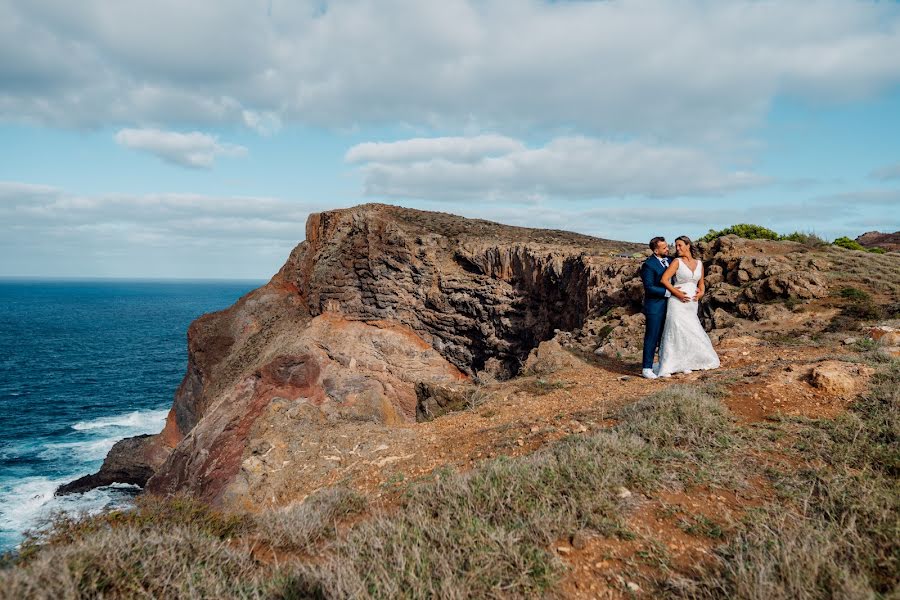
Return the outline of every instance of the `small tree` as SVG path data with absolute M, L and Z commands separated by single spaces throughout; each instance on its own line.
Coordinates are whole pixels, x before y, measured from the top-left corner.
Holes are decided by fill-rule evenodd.
M 722 236 L 732 234 L 747 239 L 754 239 L 777 240 L 781 237 L 774 231 L 762 226 L 753 224 L 736 224 L 719 231 L 711 230 L 704 236 L 697 241 L 709 242 Z

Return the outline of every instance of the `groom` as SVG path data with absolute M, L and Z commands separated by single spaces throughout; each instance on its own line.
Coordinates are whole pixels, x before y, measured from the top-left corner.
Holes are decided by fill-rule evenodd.
M 645 260 L 640 269 L 640 274 L 644 290 L 643 312 L 646 319 L 646 324 L 643 349 L 642 376 L 648 379 L 654 379 L 658 376 L 652 370 L 654 356 L 660 343 L 667 310 L 667 300 L 672 294 L 660 283 L 662 276 L 669 264 L 668 257 L 668 246 L 664 237 L 654 237 L 648 242 L 653 254 Z

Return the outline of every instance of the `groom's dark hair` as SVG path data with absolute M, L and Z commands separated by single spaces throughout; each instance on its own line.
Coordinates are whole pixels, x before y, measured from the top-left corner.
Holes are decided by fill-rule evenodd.
M 658 237 L 653 237 L 649 242 L 649 247 L 652 251 L 656 251 L 659 242 L 666 242 L 665 238 L 661 236 L 656 236 Z

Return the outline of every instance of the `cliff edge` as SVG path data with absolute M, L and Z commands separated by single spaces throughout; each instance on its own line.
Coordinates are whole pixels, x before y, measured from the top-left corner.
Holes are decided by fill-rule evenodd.
M 70 484 L 75 491 L 122 480 L 143 485 L 151 494 L 186 492 L 211 503 L 241 508 L 284 502 L 351 475 L 361 464 L 376 470 L 414 455 L 416 447 L 429 442 L 414 435 L 414 423 L 457 405 L 474 404 L 481 389 L 502 383 L 524 372 L 539 372 L 554 360 L 570 367 L 578 360 L 626 360 L 640 350 L 642 288 L 637 273 L 644 246 L 559 231 L 522 228 L 378 203 L 310 215 L 305 237 L 271 280 L 227 309 L 199 317 L 188 329 L 188 367 L 161 434 L 118 444 L 99 473 Z M 793 311 L 796 304 L 828 303 L 834 261 L 857 260 L 845 250 L 814 251 L 798 243 L 753 241 L 727 236 L 702 247 L 709 289 L 700 313 L 714 341 L 768 326 L 821 329 L 839 312 L 826 306 L 815 312 Z M 382 456 L 389 442 L 406 452 Z

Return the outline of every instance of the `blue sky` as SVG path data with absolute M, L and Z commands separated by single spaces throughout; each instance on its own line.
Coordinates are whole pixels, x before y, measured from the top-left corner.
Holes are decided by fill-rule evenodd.
M 290 2 L 279 0 L 198 0 L 191 2 L 0 0 L 0 276 L 269 278 L 301 239 L 308 213 L 376 201 L 536 227 L 563 228 L 612 239 L 643 241 L 654 235 L 697 235 L 738 222 L 756 222 L 783 232 L 812 230 L 826 238 L 900 229 L 900 4 L 883 2 L 539 2 L 500 0 Z

